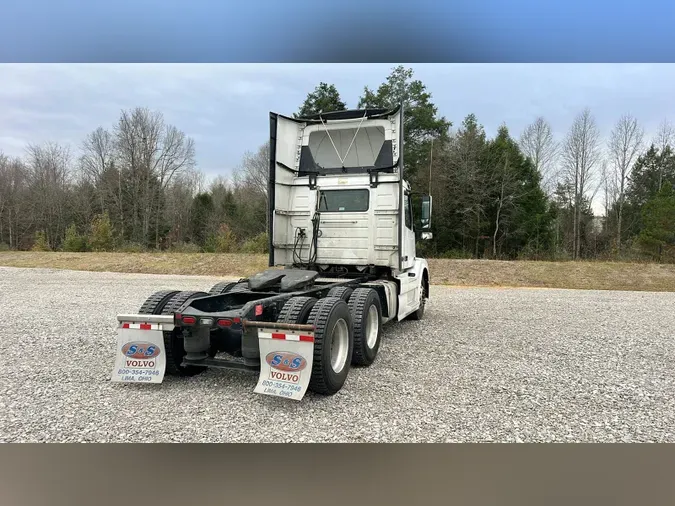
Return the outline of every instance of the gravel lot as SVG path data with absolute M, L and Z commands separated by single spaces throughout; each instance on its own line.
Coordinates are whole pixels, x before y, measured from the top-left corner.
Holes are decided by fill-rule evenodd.
M 168 378 L 162 385 L 122 385 L 109 382 L 115 351 L 117 313 L 135 312 L 148 295 L 163 288 L 208 290 L 218 279 L 212 278 L 0 268 L 0 347 L 4 363 L 0 375 L 0 440 L 7 442 L 168 442 L 366 442 L 583 441 L 588 442 L 675 441 L 674 293 L 576 291 L 570 290 L 434 288 L 424 321 L 388 325 L 378 360 L 369 368 L 352 370 L 343 390 L 331 399 L 309 394 L 299 403 L 254 394 L 255 374 L 212 370 L 191 379 Z

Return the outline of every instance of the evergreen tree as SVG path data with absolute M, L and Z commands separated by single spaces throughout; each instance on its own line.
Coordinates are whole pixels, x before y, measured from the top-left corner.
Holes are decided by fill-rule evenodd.
M 404 164 L 407 177 L 414 182 L 422 166 L 427 167 L 431 149 L 431 140 L 445 137 L 451 124 L 446 118 L 437 116 L 437 108 L 431 101 L 431 95 L 421 81 L 413 79 L 413 69 L 407 69 L 403 66 L 397 66 L 375 92 L 366 86 L 359 102 L 358 108 L 393 108 L 403 103 L 405 111 L 404 122 L 404 135 L 405 149 Z
M 484 160 L 487 142 L 485 132 L 474 115 L 470 114 L 464 120 L 461 127 L 435 150 L 434 161 L 432 169 L 432 193 L 434 200 L 434 239 L 438 253 L 448 253 L 452 255 L 470 256 L 476 253 L 481 234 L 481 224 L 486 223 L 484 205 L 489 174 L 485 170 Z
M 651 199 L 656 196 L 665 182 L 675 183 L 675 156 L 668 145 L 662 152 L 652 144 L 649 149 L 636 160 L 629 177 L 623 214 L 622 240 L 638 236 L 644 227 L 642 211 L 644 205 Z M 617 210 L 616 202 L 609 211 L 609 226 L 613 226 L 616 220 Z
M 306 117 L 317 114 L 326 112 L 346 110 L 346 104 L 343 102 L 335 85 L 322 82 L 309 94 L 294 117 Z
M 646 202 L 658 193 L 664 182 L 668 181 L 672 184 L 675 184 L 675 155 L 668 146 L 662 152 L 652 144 L 647 152 L 638 158 L 631 171 L 627 195 L 627 200 L 634 206 L 638 208 L 642 207 Z
M 193 200 L 191 212 L 191 231 L 192 241 L 202 247 L 205 245 L 209 236 L 210 226 L 214 212 L 214 208 L 213 199 L 210 193 L 200 193 L 195 196 Z
M 675 193 L 670 182 L 666 181 L 659 192 L 645 204 L 642 210 L 642 219 L 644 224 L 644 228 L 641 232 L 639 238 L 639 242 L 644 249 L 650 252 L 661 262 L 664 247 L 671 247 L 675 245 Z
M 538 256 L 551 245 L 551 215 L 545 193 L 541 186 L 541 176 L 530 159 L 525 157 L 516 141 L 511 138 L 506 125 L 499 128 L 497 137 L 488 144 L 488 159 L 491 166 L 488 170 L 492 172 L 488 211 L 492 230 L 492 257 L 514 257 L 523 250 Z
M 109 251 L 113 249 L 114 245 L 114 230 L 109 216 L 107 212 L 105 212 L 96 216 L 92 222 L 90 234 L 88 242 L 93 251 Z

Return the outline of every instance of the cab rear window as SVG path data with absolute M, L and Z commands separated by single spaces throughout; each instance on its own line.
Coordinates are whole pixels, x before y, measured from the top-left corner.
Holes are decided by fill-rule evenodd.
M 324 190 L 320 191 L 319 212 L 364 212 L 368 210 L 369 204 L 369 190 L 365 189 L 358 189 L 354 190 Z

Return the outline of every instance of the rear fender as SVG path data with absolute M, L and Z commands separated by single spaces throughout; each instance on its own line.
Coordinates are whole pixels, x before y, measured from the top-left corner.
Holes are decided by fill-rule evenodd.
M 375 290 L 379 295 L 382 307 L 382 313 L 383 323 L 397 318 L 399 294 L 399 285 L 397 282 L 388 280 L 377 280 L 372 282 L 364 283 L 360 286 L 371 288 Z

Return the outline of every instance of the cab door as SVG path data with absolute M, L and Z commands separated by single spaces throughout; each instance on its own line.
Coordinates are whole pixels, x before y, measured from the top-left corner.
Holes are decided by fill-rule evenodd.
M 403 222 L 401 242 L 401 262 L 402 270 L 408 270 L 414 263 L 416 254 L 415 239 L 415 234 L 413 228 L 412 199 L 409 191 L 404 189 L 403 196 Z

